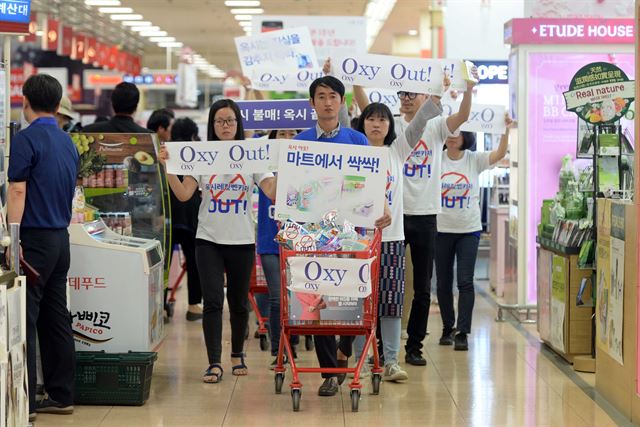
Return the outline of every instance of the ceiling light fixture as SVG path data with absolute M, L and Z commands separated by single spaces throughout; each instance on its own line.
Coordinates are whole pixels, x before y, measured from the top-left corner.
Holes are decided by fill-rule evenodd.
M 121 4 L 119 0 L 85 0 L 85 5 L 90 6 L 120 6 L 120 3 Z
M 260 1 L 258 0 L 229 0 L 225 1 L 225 6 L 230 7 L 256 7 L 260 6 Z
M 230 12 L 235 15 L 238 14 L 262 14 L 264 13 L 264 9 L 260 8 L 243 8 L 241 9 L 231 9 Z
M 162 37 L 167 36 L 168 33 L 165 31 L 141 31 L 143 32 L 139 32 L 139 35 L 143 37 Z
M 180 42 L 161 42 L 157 44 L 160 47 L 170 48 L 171 47 L 182 47 L 184 43 Z
M 138 32 L 156 31 L 160 31 L 160 27 L 156 26 L 137 26 L 129 28 L 133 31 Z
M 122 21 L 121 24 L 125 26 L 140 27 L 144 26 L 151 27 L 152 23 L 149 21 L 143 21 L 132 20 L 128 21 Z
M 410 36 L 416 36 L 418 35 L 418 31 L 414 29 L 411 30 L 409 30 L 408 33 Z
M 139 14 L 116 14 L 110 16 L 112 20 L 123 21 L 129 21 L 142 20 L 143 16 Z
M 250 21 L 252 20 L 252 16 L 250 15 L 234 15 L 235 19 L 239 21 Z
M 148 39 L 152 42 L 174 42 L 176 41 L 175 37 L 151 37 Z
M 239 21 L 239 25 L 243 27 L 252 27 L 252 22 L 250 21 Z
M 133 13 L 133 9 L 128 7 L 101 7 L 97 10 L 101 13 L 108 14 L 128 14 Z

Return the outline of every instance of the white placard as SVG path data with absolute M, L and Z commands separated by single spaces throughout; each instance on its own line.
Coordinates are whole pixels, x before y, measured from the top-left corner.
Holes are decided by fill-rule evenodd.
M 327 57 L 338 56 L 347 56 L 367 52 L 366 39 L 366 18 L 361 16 L 289 16 L 255 15 L 252 21 L 253 33 L 269 32 L 274 30 L 298 27 L 308 27 L 320 67 Z
M 368 88 L 364 89 L 370 103 L 378 102 L 386 105 L 391 111 L 393 115 L 401 115 L 400 110 L 401 102 L 399 98 L 396 90 L 386 89 Z
M 276 200 L 276 219 L 283 221 L 289 219 L 300 222 L 319 222 L 323 214 L 332 209 L 337 209 L 340 222 L 345 219 L 357 226 L 373 228 L 375 221 L 383 215 L 385 199 L 386 174 L 388 166 L 388 158 L 386 150 L 375 147 L 301 141 L 296 140 L 281 144 L 278 167 L 278 182 Z
M 376 257 L 367 259 L 316 257 L 291 257 L 287 259 L 291 274 L 288 289 L 295 292 L 303 292 L 317 295 L 362 298 L 368 297 L 371 293 L 371 264 Z
M 332 59 L 332 74 L 346 85 L 359 85 L 365 87 L 407 91 L 426 94 L 443 95 L 443 81 L 445 70 L 451 75 L 451 89 L 466 90 L 466 83 L 464 78 L 466 67 L 462 61 L 457 60 L 423 59 L 369 54 L 360 54 Z
M 273 69 L 255 70 L 250 77 L 253 89 L 267 91 L 294 91 L 307 93 L 312 82 L 316 79 L 324 76 L 323 71 L 319 68 L 313 68 L 294 71 L 288 71 L 281 69 Z
M 505 118 L 506 107 L 501 105 L 494 105 L 472 104 L 469 119 L 459 129 L 463 131 L 474 132 L 481 132 L 495 134 L 502 134 L 506 131 Z M 442 101 L 443 115 L 447 117 L 459 111 L 460 103 Z
M 178 175 L 206 175 L 236 173 L 263 173 L 277 170 L 278 163 L 278 145 L 280 141 L 291 141 L 278 139 L 251 139 L 239 141 L 174 142 L 167 142 L 165 146 L 169 155 L 169 159 L 166 164 L 166 173 Z
M 253 80 L 255 72 L 262 70 L 277 70 L 289 72 L 296 72 L 300 70 L 318 68 L 317 58 L 311 40 L 308 28 L 301 27 L 248 36 L 234 38 L 243 74 Z

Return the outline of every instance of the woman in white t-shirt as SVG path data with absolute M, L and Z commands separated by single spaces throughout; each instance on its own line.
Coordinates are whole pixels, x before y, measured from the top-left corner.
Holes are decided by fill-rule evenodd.
M 247 298 L 251 273 L 255 262 L 255 229 L 250 197 L 254 183 L 270 198 L 275 199 L 276 189 L 276 180 L 272 173 L 262 174 L 239 174 L 186 176 L 182 182 L 174 175 L 167 174 L 170 187 L 179 200 L 188 200 L 199 187 L 202 191 L 202 200 L 199 210 L 196 240 L 196 258 L 204 300 L 203 315 L 203 329 L 209 364 L 202 380 L 207 383 L 217 383 L 222 379 L 223 371 L 221 364 L 222 340 L 222 313 L 224 302 L 224 277 L 226 271 L 227 281 L 227 300 L 230 312 L 232 374 L 238 376 L 247 375 L 248 370 L 244 360 L 243 350 L 249 315 Z M 244 133 L 240 111 L 235 101 L 224 99 L 214 103 L 210 109 L 208 127 L 208 140 L 244 140 Z M 163 147 L 160 152 L 160 161 L 164 164 L 169 155 Z
M 462 131 L 460 135 L 447 138 L 445 150 L 442 154 L 441 187 L 442 212 L 437 216 L 436 263 L 438 301 L 443 324 L 443 332 L 439 345 L 454 345 L 455 350 L 464 351 L 468 350 L 467 336 L 471 330 L 472 313 L 475 299 L 474 284 L 474 273 L 480 235 L 482 229 L 479 199 L 479 174 L 505 157 L 508 145 L 508 133 L 512 123 L 511 118 L 505 117 L 507 128 L 497 149 L 491 152 L 483 152 L 469 151 L 476 143 L 475 133 Z M 457 284 L 459 293 L 457 327 L 453 302 L 453 266 L 457 259 Z
M 403 169 L 405 161 L 418 143 L 428 121 L 440 115 L 443 111 L 438 97 L 431 97 L 431 100 L 424 103 L 406 130 L 396 137 L 393 115 L 387 106 L 381 103 L 370 103 L 362 112 L 356 129 L 366 135 L 370 145 L 380 147 L 388 152 L 388 160 L 386 198 L 392 217 L 392 224 L 383 230 L 380 263 L 380 275 L 378 299 L 379 330 L 383 343 L 383 352 L 385 364 L 384 379 L 388 381 L 399 381 L 408 379 L 408 374 L 398 365 L 398 354 L 400 350 L 401 326 L 404 299 L 405 249 L 403 224 L 401 220 L 403 215 Z M 356 349 L 357 356 L 362 352 Z

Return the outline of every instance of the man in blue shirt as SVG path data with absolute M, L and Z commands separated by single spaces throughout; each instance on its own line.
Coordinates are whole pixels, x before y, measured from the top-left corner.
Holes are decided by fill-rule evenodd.
M 352 129 L 340 126 L 339 117 L 340 110 L 344 103 L 345 86 L 333 76 L 325 76 L 315 80 L 310 87 L 310 102 L 316 111 L 317 122 L 315 127 L 302 132 L 293 139 L 359 145 L 369 145 L 365 135 Z M 314 337 L 316 354 L 321 368 L 347 367 L 346 359 L 339 361 L 337 357 L 338 347 L 334 336 L 322 336 L 318 335 Z M 336 374 L 328 373 L 323 373 L 324 382 L 320 387 L 318 392 L 319 396 L 332 396 L 337 393 L 339 384 Z M 351 355 L 352 337 L 341 337 L 339 348 L 342 354 L 348 357 Z M 391 215 L 385 202 L 385 215 L 378 219 L 375 224 L 376 228 L 385 228 L 391 224 Z M 344 379 L 344 375 L 340 375 L 340 384 Z
M 66 297 L 67 274 L 70 266 L 70 248 L 68 231 L 78 170 L 79 155 L 69 136 L 58 127 L 55 117 L 62 95 L 62 88 L 56 79 L 48 75 L 42 74 L 30 77 L 25 83 L 23 89 L 23 107 L 24 115 L 30 125 L 16 135 L 11 142 L 8 175 L 8 223 L 20 223 L 20 234 L 23 257 L 40 275 L 39 279 L 28 278 L 27 289 L 27 361 L 28 367 L 30 420 L 35 419 L 36 412 L 68 414 L 73 412 L 73 387 L 75 364 L 75 352 L 73 335 Z M 39 340 L 46 397 L 36 403 L 36 336 Z

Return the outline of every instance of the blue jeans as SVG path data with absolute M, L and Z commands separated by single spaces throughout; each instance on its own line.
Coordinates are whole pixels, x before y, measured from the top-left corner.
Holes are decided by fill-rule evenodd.
M 437 278 L 437 289 L 438 301 L 440 308 L 444 332 L 451 331 L 456 323 L 453 301 L 453 274 L 454 260 L 457 261 L 457 286 L 459 291 L 457 329 L 460 333 L 469 334 L 471 330 L 472 314 L 475 299 L 474 284 L 474 274 L 479 242 L 479 236 L 475 233 L 458 234 L 454 233 L 438 233 L 437 238 L 436 266 Z
M 383 345 L 383 353 L 386 364 L 398 362 L 398 354 L 400 350 L 401 340 L 401 318 L 397 317 L 381 317 L 379 320 L 379 324 Z M 356 360 L 359 360 L 362 355 L 365 340 L 363 335 L 359 335 L 354 340 L 354 349 Z

